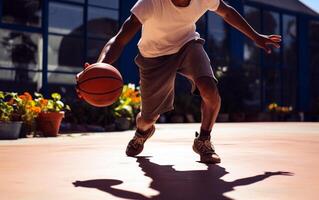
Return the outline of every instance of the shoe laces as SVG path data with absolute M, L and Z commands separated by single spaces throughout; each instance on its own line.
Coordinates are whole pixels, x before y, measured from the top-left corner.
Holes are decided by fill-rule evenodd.
M 213 153 L 215 152 L 214 147 L 210 140 L 203 140 L 205 141 L 197 140 L 199 141 L 198 143 L 198 147 L 201 152 L 209 154 L 207 153 Z
M 134 137 L 132 141 L 133 146 L 136 147 L 139 145 L 143 144 L 144 140 L 144 138 L 143 137 L 135 136 Z

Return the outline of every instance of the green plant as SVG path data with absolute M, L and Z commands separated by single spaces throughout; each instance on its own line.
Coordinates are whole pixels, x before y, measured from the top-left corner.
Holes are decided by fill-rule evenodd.
M 36 99 L 34 100 L 37 107 L 38 106 L 41 110 L 41 112 L 56 112 L 67 111 L 71 110 L 69 106 L 69 105 L 64 104 L 61 100 L 61 95 L 57 93 L 52 93 L 51 95 L 51 99 L 45 99 L 42 94 L 38 93 L 35 93 L 35 95 Z
M 0 91 L 0 121 L 3 122 L 7 122 L 12 120 L 13 113 L 14 109 L 12 105 L 11 105 L 7 102 L 5 100 L 6 94 L 4 92 Z
M 113 109 L 113 113 L 116 118 L 126 118 L 133 119 L 135 115 L 139 112 L 140 105 L 141 103 L 140 88 L 135 86 L 134 84 L 127 84 L 129 85 L 124 85 L 123 88 L 122 93 L 118 100 L 112 105 Z

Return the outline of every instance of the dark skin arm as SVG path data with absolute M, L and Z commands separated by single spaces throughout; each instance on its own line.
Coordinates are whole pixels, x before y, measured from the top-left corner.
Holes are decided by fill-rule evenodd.
M 265 52 L 270 53 L 272 52 L 272 47 L 279 48 L 280 48 L 281 36 L 279 35 L 265 35 L 257 33 L 240 14 L 232 7 L 224 3 L 223 0 L 220 0 L 220 4 L 216 12 L 219 15 L 228 23 L 243 33 L 248 37 L 255 42 L 257 46 L 265 50 Z
M 97 61 L 98 62 L 103 62 L 107 63 L 112 64 L 119 58 L 124 48 L 131 40 L 135 35 L 141 29 L 142 25 L 136 17 L 136 16 L 132 14 L 123 24 L 121 28 L 117 34 L 107 42 L 101 52 Z

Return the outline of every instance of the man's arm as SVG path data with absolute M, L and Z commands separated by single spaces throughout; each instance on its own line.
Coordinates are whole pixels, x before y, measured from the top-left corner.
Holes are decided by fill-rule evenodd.
M 113 64 L 120 56 L 123 50 L 126 45 L 134 36 L 137 32 L 141 29 L 142 25 L 133 13 L 123 24 L 121 28 L 117 34 L 107 42 L 101 52 L 97 61 L 98 62 L 104 62 L 109 64 Z
M 279 48 L 280 47 L 281 37 L 280 35 L 263 35 L 256 32 L 240 14 L 232 7 L 224 3 L 223 0 L 220 0 L 220 4 L 218 8 L 215 12 L 219 15 L 228 23 L 243 33 L 255 42 L 257 46 L 264 49 L 267 53 L 271 53 L 271 47 L 273 46 L 277 48 Z

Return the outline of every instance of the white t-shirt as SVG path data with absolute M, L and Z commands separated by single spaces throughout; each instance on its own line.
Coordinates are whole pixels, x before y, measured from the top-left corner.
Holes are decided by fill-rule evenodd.
M 189 41 L 200 37 L 199 33 L 196 32 L 196 21 L 208 10 L 215 11 L 218 7 L 221 0 L 191 0 L 189 5 L 186 7 L 176 7 L 171 0 L 138 0 L 131 10 L 131 11 L 139 20 L 143 24 L 142 29 L 142 35 L 138 45 L 140 53 L 145 57 L 155 57 L 177 53 L 181 47 Z

